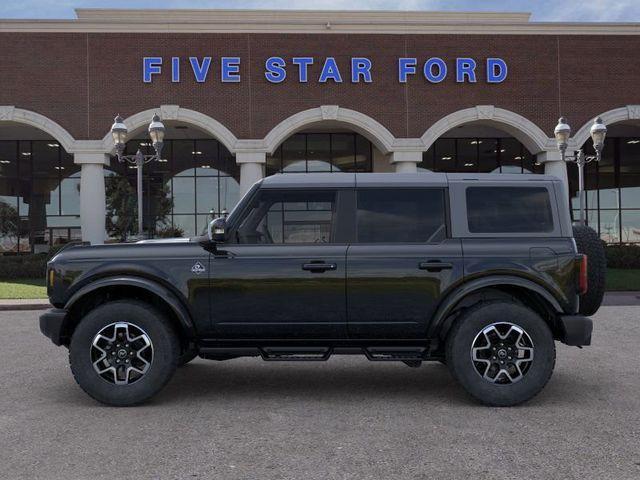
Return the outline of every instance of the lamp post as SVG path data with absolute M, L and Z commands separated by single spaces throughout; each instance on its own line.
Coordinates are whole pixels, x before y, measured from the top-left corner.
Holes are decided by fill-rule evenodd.
M 155 113 L 148 127 L 148 132 L 152 142 L 155 152 L 153 155 L 144 155 L 139 148 L 135 155 L 124 155 L 124 152 L 128 130 L 121 116 L 116 116 L 111 131 L 116 151 L 116 155 L 119 162 L 127 162 L 133 164 L 137 170 L 137 195 L 138 217 L 138 235 L 142 237 L 143 231 L 143 192 L 142 175 L 143 165 L 154 160 L 160 160 L 162 151 L 165 132 L 165 127 L 158 115 Z
M 585 210 L 586 208 L 584 184 L 584 169 L 585 165 L 593 161 L 599 162 L 604 145 L 607 129 L 600 117 L 596 118 L 590 130 L 591 137 L 596 155 L 585 155 L 582 149 L 572 154 L 566 154 L 571 133 L 571 128 L 564 117 L 560 117 L 557 125 L 554 130 L 554 133 L 559 151 L 561 152 L 562 160 L 566 162 L 575 162 L 578 168 L 578 189 L 580 208 L 579 224 L 585 225 Z

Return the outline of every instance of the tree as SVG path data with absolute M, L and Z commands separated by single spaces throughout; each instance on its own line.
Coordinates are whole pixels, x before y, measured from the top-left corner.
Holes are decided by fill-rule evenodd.
M 130 236 L 137 234 L 137 193 L 126 177 L 113 175 L 105 179 L 106 201 L 106 227 L 109 234 L 123 242 Z M 166 223 L 173 207 L 173 200 L 169 194 L 169 189 L 165 184 L 151 192 L 151 207 L 152 215 L 149 219 L 154 227 L 157 223 Z
M 0 237 L 7 237 L 11 239 L 15 239 L 15 243 L 17 244 L 20 234 L 20 219 L 18 211 L 15 207 L 3 201 L 0 201 Z

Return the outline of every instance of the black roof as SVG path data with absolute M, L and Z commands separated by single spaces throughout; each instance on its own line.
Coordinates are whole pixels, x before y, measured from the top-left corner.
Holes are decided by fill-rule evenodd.
M 288 173 L 271 175 L 262 180 L 262 188 L 317 188 L 367 186 L 389 187 L 432 186 L 441 186 L 446 187 L 450 182 L 469 181 L 483 181 L 487 182 L 506 181 L 510 182 L 533 181 L 559 181 L 557 177 L 537 174 L 506 174 L 484 173 L 447 173 L 419 172 L 417 173 Z

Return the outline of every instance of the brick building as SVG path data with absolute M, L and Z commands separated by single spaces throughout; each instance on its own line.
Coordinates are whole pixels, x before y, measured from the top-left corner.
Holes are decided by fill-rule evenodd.
M 150 150 L 146 129 L 152 115 L 158 112 L 167 128 L 163 159 L 144 168 L 145 230 L 152 236 L 173 225 L 190 235 L 203 231 L 211 215 L 232 208 L 249 185 L 264 176 L 282 172 L 346 171 L 403 172 L 437 171 L 551 173 L 565 179 L 575 209 L 576 167 L 562 163 L 552 133 L 559 116 L 567 117 L 574 130 L 570 149 L 590 149 L 589 128 L 595 116 L 601 116 L 609 129 L 602 161 L 586 168 L 588 220 L 607 242 L 640 242 L 640 62 L 640 23 L 534 23 L 523 13 L 360 12 L 184 10 L 77 10 L 77 20 L 0 20 L 0 251 L 44 251 L 51 245 L 81 238 L 96 243 L 105 241 L 105 185 L 117 178 L 127 178 L 135 186 L 135 167 L 117 162 L 109 129 L 116 114 L 123 116 L 130 131 L 127 151 Z M 169 195 L 173 207 L 166 216 L 157 213 L 158 195 Z

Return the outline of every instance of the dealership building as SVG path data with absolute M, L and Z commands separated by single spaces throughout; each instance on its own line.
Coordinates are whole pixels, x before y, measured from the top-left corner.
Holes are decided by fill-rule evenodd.
M 135 196 L 137 167 L 117 160 L 110 128 L 118 113 L 129 130 L 126 153 L 153 153 L 146 127 L 157 112 L 167 129 L 161 158 L 143 166 L 144 228 L 151 237 L 176 227 L 189 236 L 202 232 L 212 215 L 231 210 L 251 184 L 268 175 L 305 172 L 394 172 L 417 175 L 428 171 L 514 173 L 548 173 L 564 179 L 573 209 L 578 209 L 576 165 L 563 163 L 552 132 L 560 116 L 566 117 L 573 130 L 568 150 L 593 151 L 588 130 L 597 116 L 609 127 L 601 162 L 586 166 L 587 221 L 608 243 L 640 243 L 640 23 L 533 23 L 527 13 L 492 13 L 181 10 L 76 10 L 76 20 L 0 20 L 0 252 L 42 252 L 55 245 L 78 239 L 98 243 L 111 240 L 105 222 L 115 180 L 127 179 Z

